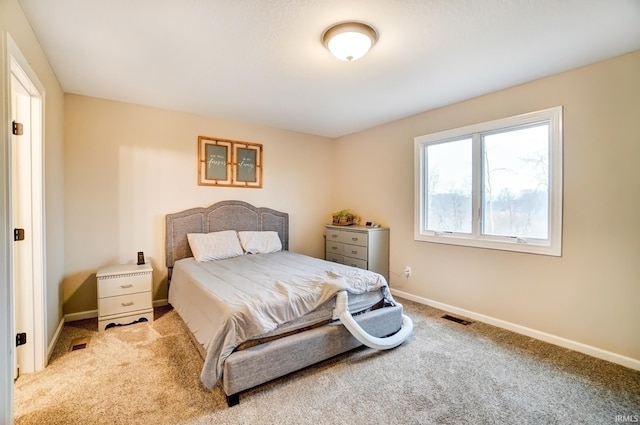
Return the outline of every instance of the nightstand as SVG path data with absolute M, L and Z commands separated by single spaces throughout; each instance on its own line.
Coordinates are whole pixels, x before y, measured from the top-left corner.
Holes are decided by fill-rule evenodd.
M 103 331 L 112 326 L 129 324 L 139 321 L 153 321 L 152 288 L 152 274 L 153 270 L 150 264 L 137 265 L 133 264 L 124 264 L 100 267 L 96 273 L 98 285 L 98 321 L 99 331 Z

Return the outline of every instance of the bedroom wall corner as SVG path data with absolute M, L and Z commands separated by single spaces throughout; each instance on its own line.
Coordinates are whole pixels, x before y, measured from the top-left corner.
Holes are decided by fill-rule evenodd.
M 637 241 L 640 230 L 637 212 L 640 208 L 640 168 L 634 163 L 640 156 L 640 50 L 622 56 L 423 113 L 338 139 L 337 178 L 344 181 L 357 181 L 359 185 L 339 186 L 336 195 L 337 202 L 348 204 L 359 213 L 390 227 L 391 250 L 391 286 L 401 292 L 533 330 L 640 361 L 640 310 L 636 307 L 640 294 L 640 245 Z M 564 192 L 563 249 L 562 258 L 423 242 L 413 240 L 414 206 L 414 138 L 418 136 L 543 109 L 560 105 L 564 108 Z M 413 275 L 407 279 L 401 274 L 405 264 L 413 267 Z M 374 164 L 386 164 L 384 174 Z
M 44 174 L 46 261 L 44 274 L 45 278 L 45 315 L 47 344 L 54 340 L 59 322 L 62 318 L 62 306 L 59 288 L 63 278 L 64 270 L 63 260 L 64 256 L 63 243 L 64 238 L 63 213 L 64 208 L 63 197 L 63 183 L 62 179 L 64 166 L 62 151 L 63 141 L 63 93 L 59 83 L 36 37 L 17 0 L 2 0 L 0 4 L 0 30 L 6 48 L 6 35 L 9 34 L 45 88 Z M 0 405 L 0 422 L 11 423 L 12 405 L 5 406 L 6 397 L 10 398 L 11 392 L 0 390 L 3 395 Z M 2 111 L 4 117 L 10 101 L 4 71 L 8 68 L 3 57 L 2 62 Z M 7 204 L 3 203 L 1 211 L 2 220 L 8 227 Z M 10 192 L 7 181 L 2 178 L 4 201 L 9 202 L 6 198 Z M 1 288 L 4 295 L 6 286 L 10 284 L 8 275 L 3 272 Z M 2 141 L 2 152 L 7 154 L 7 142 L 3 135 Z M 2 308 L 3 314 L 7 315 L 11 308 Z M 7 157 L 3 155 L 3 170 L 7 162 Z M 1 386 L 5 387 L 4 374 L 0 374 L 2 378 Z M 10 322 L 6 316 L 2 322 L 8 325 Z M 12 341 L 14 337 L 9 337 L 5 341 Z M 2 363 L 4 372 L 4 358 L 0 358 Z M 9 297 L 2 297 L 8 303 Z M 12 386 L 10 378 L 7 385 Z M 9 131 L 2 131 L 4 136 Z M 4 270 L 8 273 L 8 265 Z
M 222 200 L 236 199 L 286 212 L 290 215 L 290 250 L 314 256 L 323 256 L 323 225 L 332 189 L 327 165 L 331 160 L 331 139 L 241 122 L 153 108 L 76 95 L 66 94 L 65 99 L 65 170 L 66 276 L 63 293 L 65 315 L 95 310 L 97 306 L 95 270 L 101 265 L 134 262 L 137 251 L 143 251 L 154 268 L 154 301 L 167 299 L 166 272 L 164 250 L 165 215 L 194 207 L 205 207 Z M 263 144 L 263 188 L 257 189 L 201 186 L 197 185 L 197 139 L 199 135 Z

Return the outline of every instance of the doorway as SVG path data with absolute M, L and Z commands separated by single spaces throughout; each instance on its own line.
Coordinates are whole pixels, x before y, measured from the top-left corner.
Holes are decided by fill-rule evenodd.
M 9 278 L 12 286 L 12 293 L 14 334 L 26 333 L 26 343 L 16 348 L 14 359 L 14 380 L 18 378 L 19 373 L 31 373 L 42 369 L 46 366 L 47 356 L 45 306 L 45 283 L 44 274 L 45 266 L 44 227 L 43 155 L 43 101 L 44 89 L 15 44 L 8 38 L 8 61 L 10 69 L 10 116 L 11 134 L 8 161 L 10 165 L 11 196 L 10 221 L 11 230 L 23 229 L 13 233 L 16 237 L 12 247 Z

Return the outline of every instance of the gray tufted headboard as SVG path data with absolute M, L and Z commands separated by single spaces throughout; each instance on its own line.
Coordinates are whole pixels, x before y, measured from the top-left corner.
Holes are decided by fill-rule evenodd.
M 165 243 L 166 257 L 166 265 L 169 270 L 169 279 L 175 261 L 184 258 L 193 256 L 188 243 L 187 233 L 206 233 L 226 230 L 249 231 L 277 231 L 283 246 L 283 250 L 288 250 L 288 241 L 289 231 L 288 214 L 264 207 L 260 208 L 245 202 L 236 200 L 222 201 L 205 208 L 194 208 L 171 214 L 166 214 L 166 239 Z

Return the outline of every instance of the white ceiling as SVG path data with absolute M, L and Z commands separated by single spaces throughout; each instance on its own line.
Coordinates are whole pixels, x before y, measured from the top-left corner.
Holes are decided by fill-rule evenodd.
M 331 137 L 344 135 L 414 114 L 640 49 L 640 0 L 218 0 L 19 0 L 65 92 L 233 119 Z M 346 20 L 358 20 L 372 25 L 379 33 L 379 41 L 363 59 L 349 63 L 334 59 L 321 43 L 321 35 L 328 26 Z

